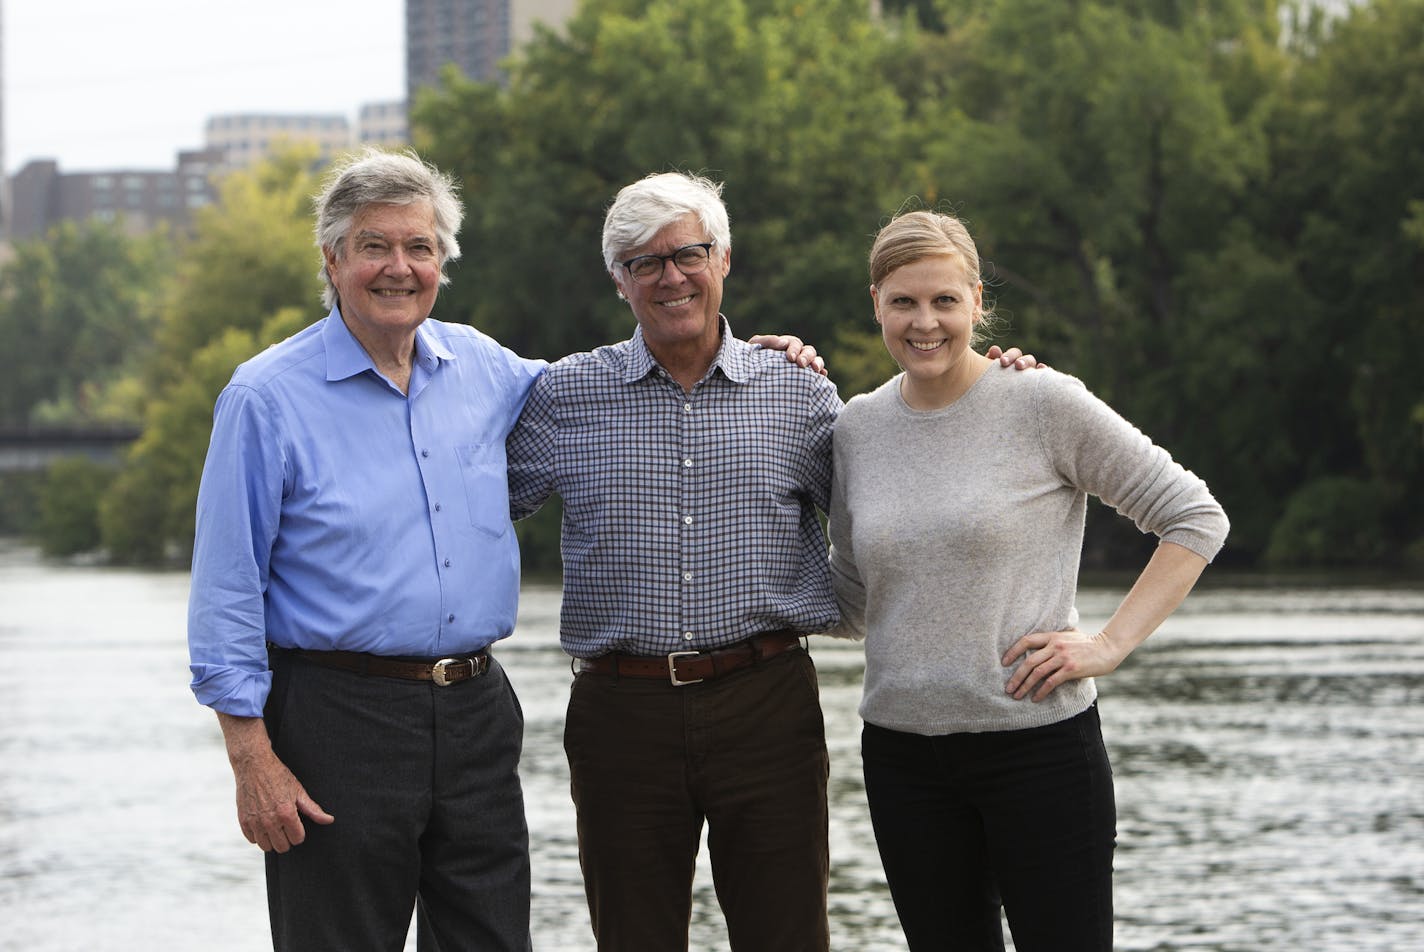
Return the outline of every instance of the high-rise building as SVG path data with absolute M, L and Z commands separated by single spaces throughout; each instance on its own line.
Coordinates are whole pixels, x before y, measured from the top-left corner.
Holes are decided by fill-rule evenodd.
M 10 201 L 10 188 L 9 177 L 6 172 L 5 131 L 4 111 L 5 101 L 3 52 L 5 47 L 4 34 L 3 0 L 0 0 L 0 247 L 7 243 L 9 236 Z
M 223 154 L 223 172 L 246 168 L 268 157 L 284 143 L 311 142 L 318 146 L 321 161 L 327 161 L 353 146 L 351 126 L 346 116 L 337 114 L 230 114 L 209 117 L 205 125 L 205 149 Z
M 413 102 L 416 90 L 428 86 L 438 86 L 441 69 L 447 64 L 454 64 L 465 77 L 486 81 L 500 79 L 499 64 L 502 59 L 532 36 L 534 23 L 543 22 L 551 26 L 560 26 L 574 11 L 576 0 L 406 0 L 406 64 L 407 102 Z

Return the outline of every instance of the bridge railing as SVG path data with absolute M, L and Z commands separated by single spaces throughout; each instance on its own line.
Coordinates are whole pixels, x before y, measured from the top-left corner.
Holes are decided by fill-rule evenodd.
M 127 446 L 141 435 L 141 427 L 136 424 L 89 424 L 81 426 L 0 426 L 0 471 L 36 470 L 45 468 L 58 459 L 79 456 L 102 462 L 115 462 Z

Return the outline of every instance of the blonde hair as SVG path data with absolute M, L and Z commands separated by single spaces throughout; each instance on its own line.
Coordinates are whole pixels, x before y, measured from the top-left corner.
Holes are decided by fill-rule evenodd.
M 879 285 L 892 273 L 902 267 L 930 257 L 951 257 L 959 263 L 970 285 L 982 285 L 980 261 L 976 245 L 963 223 L 953 215 L 925 210 L 916 210 L 897 215 L 878 232 L 869 254 L 869 272 L 872 285 Z M 992 306 L 985 300 L 970 342 L 976 346 L 984 340 L 993 323 L 994 317 Z

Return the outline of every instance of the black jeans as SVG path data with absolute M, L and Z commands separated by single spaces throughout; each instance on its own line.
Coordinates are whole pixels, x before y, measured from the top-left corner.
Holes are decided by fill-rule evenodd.
M 898 915 L 912 952 L 1003 950 L 1000 905 L 1005 911 L 1017 952 L 1107 952 L 1112 946 L 1111 878 L 1116 816 L 1111 773 L 1095 704 L 1079 715 L 1055 724 L 1025 730 L 922 736 L 865 724 L 861 741 L 865 783 L 875 836 Z

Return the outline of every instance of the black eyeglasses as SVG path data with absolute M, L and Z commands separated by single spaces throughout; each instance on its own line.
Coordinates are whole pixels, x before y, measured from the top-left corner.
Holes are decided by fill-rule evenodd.
M 710 252 L 716 242 L 709 242 L 683 246 L 666 255 L 651 254 L 638 256 L 618 263 L 625 267 L 635 282 L 641 285 L 650 284 L 660 279 L 665 269 L 665 262 L 671 260 L 683 275 L 694 275 L 705 270 L 710 259 Z

